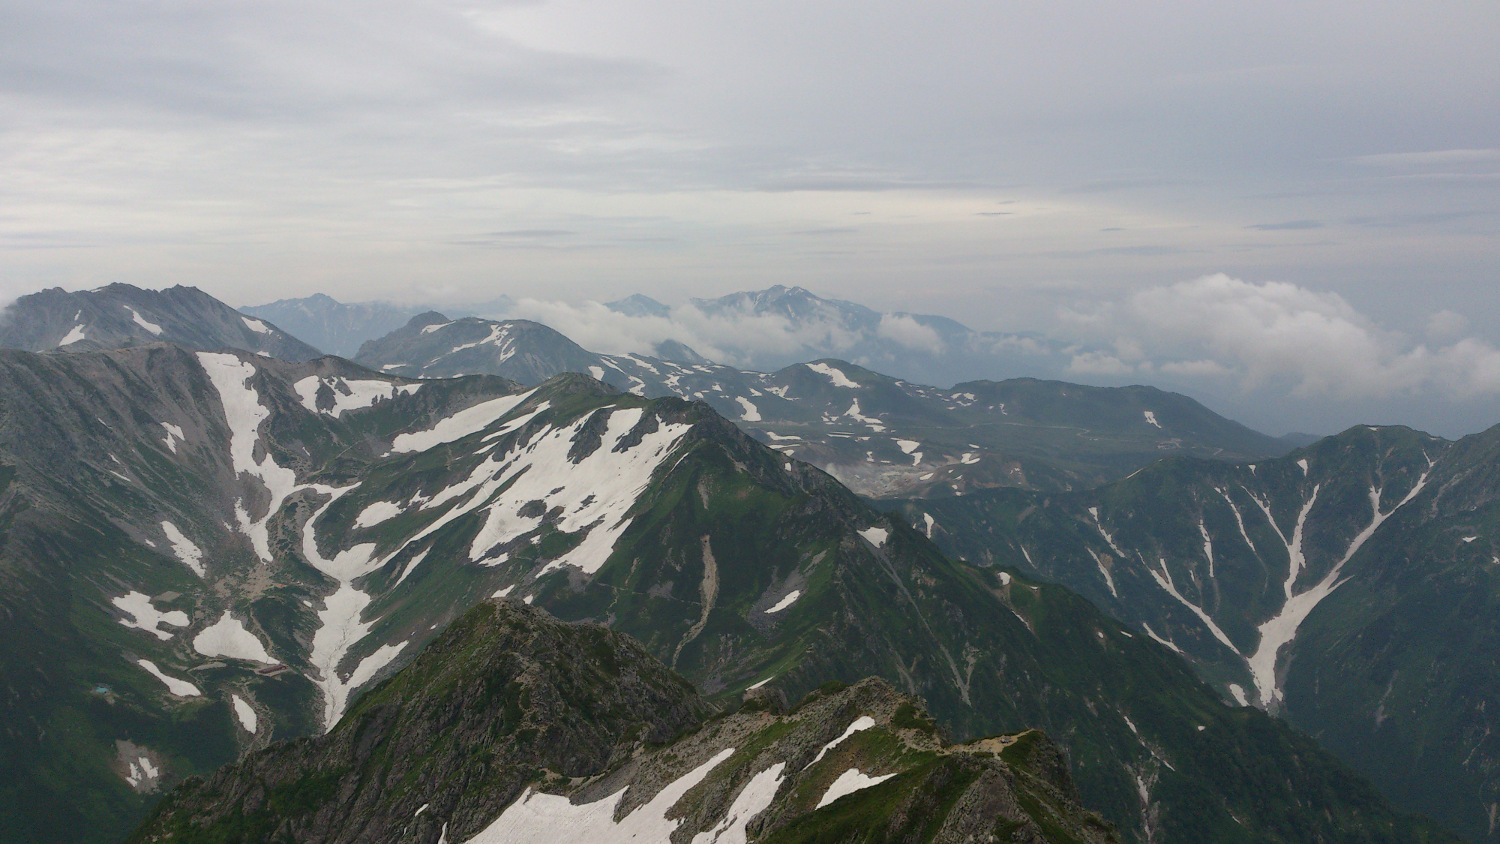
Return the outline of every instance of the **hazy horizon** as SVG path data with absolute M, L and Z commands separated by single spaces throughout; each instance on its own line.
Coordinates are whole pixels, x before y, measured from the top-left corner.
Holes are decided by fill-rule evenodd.
M 784 283 L 885 311 L 945 315 L 983 332 L 1035 333 L 1073 350 L 1021 372 L 1097 384 L 1148 383 L 1184 392 L 1263 431 L 1336 430 L 1357 423 L 1403 423 L 1452 437 L 1500 422 L 1500 326 L 1490 319 L 1500 260 L 1500 72 L 1491 56 L 1500 35 L 1500 7 L 1481 4 L 1272 4 L 1240 9 L 1182 3 L 1078 9 L 1023 4 L 775 3 L 752 6 L 515 1 L 220 3 L 0 0 L 6 26 L 0 34 L 0 293 L 9 298 L 46 287 L 195 285 L 238 306 L 325 292 L 341 300 L 480 301 L 504 294 L 590 338 L 612 336 L 586 304 L 640 292 L 670 304 Z

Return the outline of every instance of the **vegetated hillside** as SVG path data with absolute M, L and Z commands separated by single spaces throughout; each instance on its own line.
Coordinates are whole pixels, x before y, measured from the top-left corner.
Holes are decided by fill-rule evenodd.
M 953 563 L 904 523 L 876 513 L 827 474 L 763 446 L 703 404 L 619 394 L 584 376 L 565 375 L 528 392 L 494 377 L 415 382 L 378 375 L 334 358 L 303 364 L 161 346 L 108 353 L 4 356 L 0 461 L 15 468 L 1 494 L 4 638 L 8 782 L 0 825 L 36 840 L 106 839 L 142 812 L 152 791 L 279 737 L 318 732 L 336 723 L 358 691 L 388 674 L 468 608 L 493 595 L 527 599 L 567 619 L 595 619 L 628 633 L 714 698 L 733 699 L 757 683 L 796 698 L 829 680 L 856 681 L 873 674 L 926 701 L 935 718 L 963 737 L 1041 728 L 1068 752 L 1084 800 L 1118 825 L 1123 840 L 1414 840 L 1427 828 L 1401 817 L 1309 741 L 1255 710 L 1228 708 L 1167 650 L 1123 628 L 1068 591 Z
M 319 571 L 299 548 L 298 531 L 326 489 L 343 486 L 405 426 L 516 389 L 498 378 L 422 384 L 383 378 L 333 358 L 302 364 L 160 346 L 65 355 L 0 352 L 0 658 L 5 686 L 0 723 L 0 841 L 117 841 L 155 800 L 158 789 L 187 775 L 212 771 L 244 749 L 319 730 L 324 693 L 342 686 L 324 678 L 316 659 L 342 656 L 341 630 L 357 636 L 360 605 L 334 602 L 340 571 L 318 557 Z
M 702 401 L 776 449 L 827 470 L 862 495 L 942 496 L 1001 486 L 1056 490 L 1090 487 L 1125 476 L 1164 455 L 1187 454 L 1226 460 L 1284 454 L 1289 446 L 1215 414 L 1190 398 L 1148 387 L 1102 388 L 1031 379 L 965 383 L 948 390 L 904 382 L 837 359 L 792 365 L 773 373 L 751 372 L 709 363 L 589 352 L 546 326 L 522 320 L 496 321 L 473 318 L 451 320 L 436 313 L 419 316 L 398 331 L 364 346 L 357 361 L 382 371 L 416 378 L 488 373 L 533 385 L 563 372 L 586 373 L 617 388 L 647 397 L 673 396 Z
M 486 602 L 461 616 L 408 667 L 364 697 L 327 736 L 272 746 L 210 777 L 178 787 L 132 841 L 161 842 L 243 839 L 306 842 L 596 842 L 614 839 L 663 844 L 673 839 L 699 842 L 848 840 L 962 842 L 1003 836 L 1003 840 L 1097 842 L 1117 841 L 1100 819 L 1081 809 L 1061 754 L 1045 737 L 1032 731 L 955 746 L 945 743 L 918 703 L 878 680 L 813 693 L 790 713 L 776 694 L 762 692 L 732 714 L 714 716 L 688 684 L 626 637 L 593 625 L 569 625 L 515 602 Z
M 239 349 L 291 361 L 305 361 L 321 356 L 319 351 L 270 323 L 243 315 L 197 288 L 177 286 L 163 290 L 147 290 L 124 284 L 112 284 L 95 290 L 71 292 L 56 287 L 19 298 L 0 315 L 0 347 L 32 351 L 94 351 L 170 342 L 195 350 Z
M 1360 426 L 1276 460 L 1234 465 L 1197 460 L 1165 460 L 1128 479 L 1088 492 L 1056 496 L 1001 490 L 952 499 L 905 502 L 903 512 L 949 552 L 984 565 L 1010 566 L 1076 590 L 1119 619 L 1182 652 L 1224 695 L 1271 709 L 1313 735 L 1406 806 L 1434 816 L 1471 840 L 1500 841 L 1500 744 L 1494 720 L 1500 697 L 1500 428 L 1451 443 L 1407 429 Z

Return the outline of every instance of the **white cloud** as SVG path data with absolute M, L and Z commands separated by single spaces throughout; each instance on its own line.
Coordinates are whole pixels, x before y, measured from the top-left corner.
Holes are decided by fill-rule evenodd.
M 607 353 L 648 353 L 666 339 L 682 343 L 715 362 L 752 369 L 761 355 L 800 355 L 808 359 L 842 354 L 867 338 L 866 333 L 845 327 L 834 312 L 796 323 L 778 314 L 760 314 L 733 308 L 710 314 L 691 304 L 673 308 L 667 317 L 618 314 L 599 302 L 569 303 L 528 298 L 518 301 L 511 315 L 541 322 L 559 331 L 589 350 Z M 920 335 L 908 334 L 906 346 L 921 339 Z
M 1216 361 L 1204 359 L 1189 361 L 1171 361 L 1161 364 L 1158 368 L 1164 373 L 1192 377 L 1224 376 L 1231 373 L 1229 369 Z
M 1500 161 L 1500 149 L 1486 148 L 1484 149 L 1457 149 L 1424 151 L 1420 152 L 1379 154 L 1360 156 L 1351 160 L 1357 163 L 1370 166 L 1387 167 L 1411 167 L 1441 165 L 1457 165 Z
M 1081 352 L 1073 355 L 1067 369 L 1070 374 L 1081 375 L 1116 376 L 1130 374 L 1136 371 L 1135 367 L 1122 361 L 1116 356 L 1100 352 Z
M 1207 377 L 1234 375 L 1246 390 L 1287 386 L 1294 395 L 1348 400 L 1408 395 L 1435 389 L 1460 397 L 1500 392 L 1500 351 L 1482 339 L 1453 337 L 1465 327 L 1457 313 L 1434 316 L 1435 338 L 1446 331 L 1449 345 L 1428 346 L 1375 323 L 1340 296 L 1282 282 L 1252 283 L 1219 274 L 1181 283 L 1147 288 L 1116 304 L 1083 314 L 1064 314 L 1065 321 L 1114 347 L 1115 353 L 1092 352 L 1075 355 L 1069 370 L 1078 373 L 1119 375 L 1131 371 L 1129 361 L 1139 357 L 1155 363 L 1166 374 Z
M 937 354 L 944 352 L 944 345 L 936 330 L 919 322 L 911 316 L 886 313 L 882 315 L 877 331 L 878 336 L 891 340 L 907 348 Z

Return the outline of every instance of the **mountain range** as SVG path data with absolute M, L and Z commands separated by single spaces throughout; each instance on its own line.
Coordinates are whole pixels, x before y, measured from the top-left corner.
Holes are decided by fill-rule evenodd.
M 292 333 L 329 354 L 352 358 L 366 341 L 380 337 L 400 327 L 413 317 L 428 310 L 427 306 L 411 306 L 382 301 L 342 303 L 325 294 L 319 293 L 305 298 L 285 299 L 261 305 L 239 308 L 244 314 L 283 326 Z M 471 304 L 456 312 L 464 316 L 475 315 L 493 316 L 507 313 L 515 305 L 509 297 L 502 296 L 491 301 Z
M 562 372 L 583 372 L 618 389 L 649 397 L 675 396 L 705 402 L 774 448 L 823 468 L 859 493 L 874 496 L 959 494 L 998 485 L 1060 490 L 1091 486 L 1126 475 L 1167 454 L 1190 454 L 1221 459 L 1249 459 L 1286 453 L 1289 445 L 1223 418 L 1187 397 L 1146 387 L 1102 388 L 1030 379 L 967 382 L 948 389 L 918 385 L 833 359 L 791 365 L 769 374 L 719 365 L 590 352 L 545 325 L 524 320 L 451 319 L 428 312 L 385 337 L 365 343 L 355 361 L 383 372 L 421 379 L 483 373 L 533 385 Z
M 802 288 L 776 285 L 762 290 L 741 292 L 715 298 L 694 298 L 677 309 L 638 293 L 604 304 L 606 309 L 621 317 L 643 322 L 641 346 L 626 351 L 684 363 L 708 363 L 711 359 L 756 371 L 775 371 L 797 363 L 826 358 L 842 359 L 907 380 L 942 385 L 1037 371 L 1039 367 L 1053 367 L 1058 349 L 1055 343 L 1035 335 L 976 331 L 944 316 L 878 311 L 853 302 L 820 297 Z M 282 325 L 323 350 L 351 357 L 361 343 L 380 339 L 399 325 L 398 315 L 412 316 L 435 308 L 372 302 L 345 304 L 321 294 L 241 309 L 246 313 Z M 503 297 L 492 302 L 436 308 L 453 316 L 517 317 L 515 303 Z
M 943 557 L 923 534 L 872 509 L 828 475 L 766 447 L 702 404 L 616 393 L 586 376 L 564 375 L 531 390 L 488 375 L 418 382 L 366 371 L 333 357 L 302 363 L 160 345 L 106 352 L 0 355 L 0 462 L 7 467 L 0 496 L 1 625 L 6 702 L 0 825 L 22 840 L 115 840 L 145 813 L 160 790 L 284 738 L 321 733 L 341 722 L 360 692 L 407 662 L 471 607 L 493 596 L 524 600 L 567 620 L 591 619 L 623 632 L 722 706 L 755 686 L 798 700 L 828 681 L 857 682 L 871 675 L 923 700 L 935 720 L 961 739 L 1040 728 L 1066 752 L 1084 805 L 1097 810 L 1125 841 L 1225 841 L 1444 840 L 1431 826 L 1401 814 L 1312 742 L 1255 709 L 1227 706 L 1171 651 L 1121 626 L 1072 593 L 1004 571 L 974 569 Z

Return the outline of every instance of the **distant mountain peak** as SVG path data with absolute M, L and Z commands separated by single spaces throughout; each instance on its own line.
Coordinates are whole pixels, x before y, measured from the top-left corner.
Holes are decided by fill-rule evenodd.
M 670 317 L 671 307 L 642 294 L 637 293 L 618 300 L 606 303 L 606 307 L 615 312 L 634 317 Z

